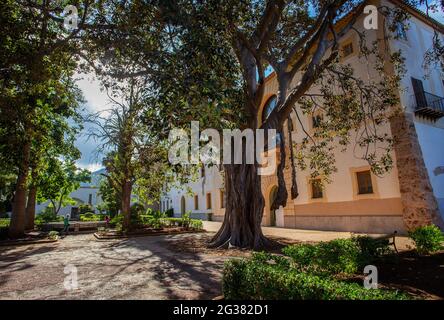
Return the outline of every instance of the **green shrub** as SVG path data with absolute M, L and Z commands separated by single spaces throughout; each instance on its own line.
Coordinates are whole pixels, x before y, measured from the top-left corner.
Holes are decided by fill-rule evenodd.
M 165 215 L 168 217 L 174 217 L 174 208 L 169 208 L 169 209 L 165 211 Z
M 101 214 L 96 214 L 88 212 L 89 213 L 81 214 L 80 217 L 80 221 L 104 221 L 106 216 L 107 215 Z
M 82 214 L 89 213 L 93 213 L 94 211 L 94 209 L 92 205 L 88 204 L 83 204 L 79 206 L 79 213 Z
M 308 268 L 312 271 L 323 271 L 335 274 L 340 273 L 356 273 L 365 262 L 361 260 L 360 249 L 356 242 L 351 239 L 337 239 L 329 242 L 321 242 L 315 245 L 305 244 L 300 244 L 289 246 L 283 249 L 282 252 L 293 260 L 295 264 L 304 269 Z
M 110 223 L 108 223 L 112 226 L 117 226 L 118 224 L 122 225 L 123 223 L 123 215 L 121 214 L 119 214 L 115 216 L 111 219 L 110 218 Z
M 363 256 L 363 260 L 368 260 L 368 262 L 371 262 L 377 258 L 382 256 L 393 252 L 389 246 L 389 239 L 378 239 L 372 238 L 368 236 L 358 236 L 353 238 L 353 239 L 358 245 Z
M 138 203 L 134 203 L 131 207 L 130 209 L 131 211 L 131 215 L 140 215 L 144 213 L 145 213 L 145 208 L 142 204 Z
M 321 242 L 317 244 L 300 244 L 288 246 L 281 251 L 292 259 L 296 267 L 302 270 L 308 269 L 312 272 L 316 272 L 320 273 L 325 272 L 333 274 L 344 273 L 355 273 L 359 271 L 366 265 L 370 264 L 380 257 L 385 254 L 391 253 L 388 240 L 374 239 L 367 236 L 360 236 L 350 239 L 338 239 L 327 242 Z
M 153 215 L 151 214 L 144 214 L 139 216 L 139 219 L 144 226 L 149 226 L 151 219 L 152 221 Z
M 245 300 L 249 299 L 258 300 L 287 300 L 300 299 L 305 300 L 309 299 L 322 300 L 396 300 L 409 299 L 409 296 L 398 291 L 375 289 L 365 289 L 362 285 L 340 281 L 331 277 L 326 277 L 304 272 L 291 268 L 283 260 L 281 256 L 279 260 L 274 257 L 261 256 L 250 259 L 233 259 L 226 262 L 223 271 L 223 294 L 226 299 Z
M 189 228 L 191 221 L 190 213 L 186 212 L 188 213 L 183 214 L 181 218 L 181 226 L 187 228 Z
M 52 240 L 55 240 L 59 238 L 59 232 L 57 231 L 51 231 L 48 233 L 48 237 Z
M 409 236 L 415 243 L 417 252 L 420 254 L 429 254 L 440 250 L 443 248 L 442 244 L 444 241 L 444 237 L 441 231 L 436 225 L 432 225 L 425 226 L 419 227 L 414 230 L 409 232 Z
M 157 228 L 163 228 L 167 224 L 165 220 L 165 214 L 159 211 L 153 211 L 151 218 L 149 220 L 148 224 L 150 227 Z
M 191 219 L 189 225 L 189 226 L 191 229 L 202 230 L 203 228 L 203 222 L 201 220 L 197 219 Z
M 51 222 L 59 222 L 63 221 L 64 217 L 59 215 L 55 214 L 52 208 L 48 206 L 48 207 L 44 208 L 46 209 L 41 213 L 35 216 L 35 224 L 36 226 L 40 226 L 43 224 Z
M 8 228 L 10 223 L 10 219 L 8 218 L 1 218 L 0 221 L 0 228 Z
M 200 230 L 203 228 L 203 224 L 201 220 L 197 219 L 189 219 L 189 217 L 185 219 L 183 217 L 181 218 L 166 218 L 164 219 L 165 223 L 169 226 L 176 226 L 190 228 Z

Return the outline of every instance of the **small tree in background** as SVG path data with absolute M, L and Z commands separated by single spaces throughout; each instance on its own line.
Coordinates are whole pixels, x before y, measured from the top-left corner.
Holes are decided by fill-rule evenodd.
M 103 174 L 107 180 L 107 184 L 102 186 L 102 192 L 111 196 L 116 196 L 116 200 L 108 199 L 110 205 L 120 204 L 120 211 L 124 215 L 123 224 L 123 229 L 128 231 L 131 227 L 131 196 L 135 187 L 145 203 L 157 199 L 160 193 L 153 190 L 159 190 L 163 183 L 162 163 L 166 162 L 166 147 L 150 129 L 149 125 L 153 123 L 153 119 L 149 119 L 145 115 L 146 109 L 149 109 L 148 102 L 149 90 L 146 78 L 131 78 L 126 82 L 120 83 L 114 82 L 106 89 L 112 108 L 96 114 L 92 115 L 88 121 L 92 122 L 95 126 L 90 132 L 90 137 L 99 143 L 98 149 L 101 153 L 108 151 L 104 160 L 107 173 Z M 109 186 L 115 191 L 110 193 Z
M 57 215 L 62 207 L 76 203 L 70 196 L 71 193 L 79 188 L 82 182 L 90 182 L 91 180 L 90 172 L 87 170 L 77 168 L 73 161 L 64 162 L 57 159 L 48 159 L 48 166 L 40 178 L 37 197 L 37 201 L 41 203 L 43 202 L 50 201 L 52 207 L 55 215 Z

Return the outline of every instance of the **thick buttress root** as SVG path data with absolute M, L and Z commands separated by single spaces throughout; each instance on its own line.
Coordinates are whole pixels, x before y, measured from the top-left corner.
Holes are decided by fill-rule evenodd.
M 261 182 L 260 177 L 257 173 L 257 166 L 252 164 L 241 164 L 237 165 L 225 165 L 225 190 L 227 197 L 227 201 L 225 218 L 221 228 L 209 243 L 209 247 L 215 248 L 228 247 L 248 248 L 257 250 L 267 248 L 273 246 L 274 242 L 268 239 L 263 235 L 261 227 L 264 205 L 264 200 L 261 190 Z

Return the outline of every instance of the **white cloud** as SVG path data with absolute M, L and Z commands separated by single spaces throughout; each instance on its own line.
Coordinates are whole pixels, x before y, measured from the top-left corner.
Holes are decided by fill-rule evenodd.
M 86 101 L 84 106 L 87 112 L 93 112 L 93 113 L 105 110 L 109 108 L 108 103 L 108 98 L 100 84 L 100 81 L 95 78 L 94 75 L 88 74 L 78 74 L 74 77 L 77 79 L 77 86 L 81 89 Z M 88 139 L 86 134 L 92 126 L 91 124 L 85 123 L 83 132 L 79 136 L 75 144 L 82 154 L 81 158 L 76 162 L 79 167 L 87 169 L 91 171 L 95 171 L 103 167 L 101 164 L 101 155 L 96 153 L 97 142 L 92 139 Z
M 94 75 L 88 74 L 77 74 L 75 78 L 78 79 L 77 84 L 82 91 L 84 96 L 86 100 L 86 106 L 89 111 L 95 112 L 102 111 L 108 108 L 107 106 L 108 102 L 108 98 L 100 83 L 100 81 L 95 78 Z
M 79 163 L 77 164 L 79 168 L 86 169 L 90 171 L 90 172 L 94 172 L 103 168 L 105 167 L 100 163 L 92 163 L 84 165 L 84 164 Z

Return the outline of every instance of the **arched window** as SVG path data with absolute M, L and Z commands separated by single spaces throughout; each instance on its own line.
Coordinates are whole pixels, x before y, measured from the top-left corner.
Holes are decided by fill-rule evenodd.
M 266 122 L 265 121 L 269 116 L 271 113 L 275 108 L 277 103 L 277 99 L 276 95 L 272 95 L 267 101 L 263 109 L 262 114 L 262 122 Z

